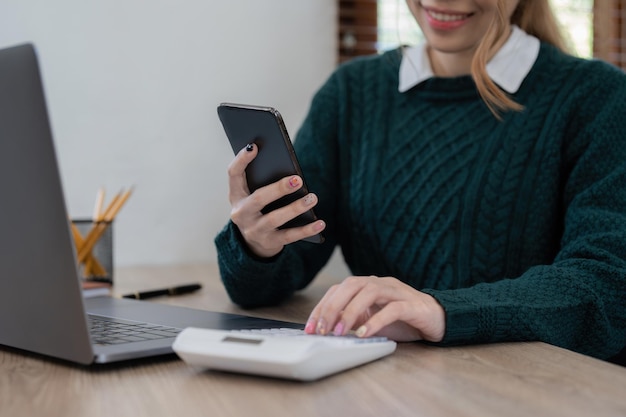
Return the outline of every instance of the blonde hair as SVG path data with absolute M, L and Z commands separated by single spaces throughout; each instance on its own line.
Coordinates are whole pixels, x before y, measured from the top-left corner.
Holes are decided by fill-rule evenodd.
M 479 45 L 472 61 L 471 72 L 479 93 L 491 112 L 500 120 L 500 112 L 523 110 L 523 106 L 513 100 L 493 82 L 487 73 L 486 68 L 487 61 L 492 57 L 506 35 L 505 31 L 508 26 L 505 2 L 510 0 L 499 0 L 496 17 Z M 518 26 L 527 33 L 536 37 L 541 41 L 548 43 L 567 53 L 568 49 L 564 38 L 548 0 L 521 0 L 511 17 L 510 23 Z

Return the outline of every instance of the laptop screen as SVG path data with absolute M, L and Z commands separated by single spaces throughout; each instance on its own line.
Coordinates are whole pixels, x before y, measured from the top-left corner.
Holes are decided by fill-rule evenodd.
M 0 50 L 0 344 L 89 364 L 93 359 L 93 353 L 90 345 L 67 214 L 35 49 L 32 45 L 27 44 Z

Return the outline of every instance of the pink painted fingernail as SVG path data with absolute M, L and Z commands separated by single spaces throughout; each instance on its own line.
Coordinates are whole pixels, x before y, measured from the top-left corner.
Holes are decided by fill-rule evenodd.
M 315 333 L 316 325 L 316 321 L 313 319 L 309 319 L 306 324 L 304 329 L 305 333 L 310 334 L 311 334 Z
M 315 198 L 313 194 L 307 194 L 303 199 L 304 204 L 308 206 L 309 205 L 310 205 L 314 202 Z
M 341 321 L 337 323 L 333 331 L 333 334 L 336 336 L 340 336 L 343 334 L 344 326 L 343 321 L 342 323 Z
M 300 185 L 300 181 L 299 177 L 295 176 L 291 178 L 290 177 L 289 183 L 291 187 L 297 187 Z

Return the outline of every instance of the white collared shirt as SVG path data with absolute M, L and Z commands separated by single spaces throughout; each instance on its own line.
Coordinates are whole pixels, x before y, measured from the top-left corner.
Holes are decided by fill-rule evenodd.
M 511 94 L 516 93 L 523 81 L 530 71 L 538 56 L 541 42 L 535 37 L 528 34 L 513 24 L 511 34 L 506 42 L 486 65 L 487 73 L 494 82 L 507 92 Z M 405 92 L 424 81 L 435 76 L 430 64 L 425 43 L 405 48 L 399 71 L 399 83 L 398 88 L 399 92 Z

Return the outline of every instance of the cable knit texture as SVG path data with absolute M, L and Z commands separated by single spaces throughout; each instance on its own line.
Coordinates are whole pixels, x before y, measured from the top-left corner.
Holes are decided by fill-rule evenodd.
M 260 260 L 248 253 L 236 227 L 230 222 L 215 239 L 223 282 L 232 300 L 245 307 L 276 304 L 307 285 L 327 262 L 336 244 L 341 246 L 345 261 L 355 275 L 393 276 L 435 297 L 446 310 L 446 332 L 443 344 L 530 340 L 540 340 L 602 358 L 612 356 L 626 344 L 626 75 L 605 63 L 571 57 L 543 44 L 537 62 L 513 98 L 525 107 L 524 111 L 504 113 L 500 122 L 487 110 L 470 77 L 433 78 L 404 93 L 397 92 L 400 50 L 391 51 L 379 56 L 356 59 L 340 67 L 316 94 L 309 113 L 294 143 L 309 188 L 319 196 L 318 215 L 327 222 L 326 243 L 319 245 L 302 242 L 290 245 L 272 260 Z

